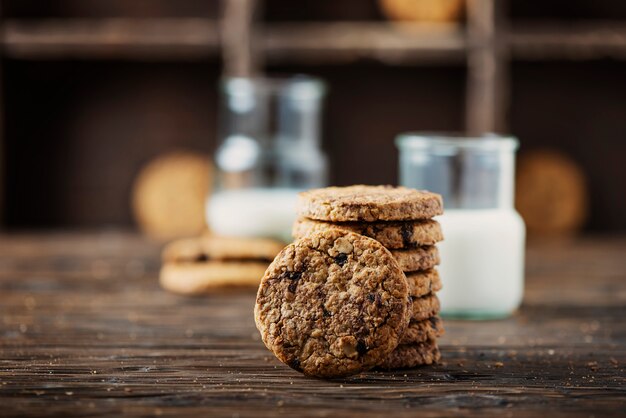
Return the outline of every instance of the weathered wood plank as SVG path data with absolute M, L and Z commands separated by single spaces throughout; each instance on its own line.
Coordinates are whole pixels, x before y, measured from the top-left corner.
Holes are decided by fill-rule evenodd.
M 130 235 L 89 235 L 21 236 L 0 238 L 0 415 L 47 416 L 165 415 L 258 416 L 376 416 L 392 412 L 394 416 L 489 415 L 512 415 L 533 416 L 550 411 L 550 415 L 623 415 L 626 399 L 626 324 L 625 239 L 610 239 L 531 244 L 528 254 L 528 282 L 524 306 L 514 317 L 500 321 L 476 322 L 446 321 L 447 334 L 441 341 L 443 360 L 438 366 L 392 373 L 373 371 L 348 379 L 330 381 L 306 378 L 279 363 L 262 345 L 252 317 L 253 292 L 216 295 L 205 298 L 185 298 L 165 293 L 156 285 L 159 246 Z

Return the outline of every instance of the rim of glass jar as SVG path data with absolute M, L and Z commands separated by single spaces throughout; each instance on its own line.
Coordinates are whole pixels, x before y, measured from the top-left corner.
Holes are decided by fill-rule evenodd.
M 509 135 L 501 135 L 492 133 L 488 133 L 478 136 L 469 136 L 461 133 L 429 132 L 406 132 L 398 135 L 395 140 L 396 146 L 402 150 L 456 149 L 483 151 L 498 151 L 502 152 L 506 151 L 511 152 L 517 150 L 519 146 L 519 141 L 516 137 Z
M 290 95 L 292 99 L 316 99 L 324 96 L 327 90 L 327 86 L 325 82 L 318 78 L 306 75 L 296 75 L 294 76 L 287 76 L 265 77 L 260 76 L 250 77 L 229 77 L 221 79 L 220 84 L 221 89 L 228 94 L 233 95 L 249 94 L 251 89 L 264 94 Z

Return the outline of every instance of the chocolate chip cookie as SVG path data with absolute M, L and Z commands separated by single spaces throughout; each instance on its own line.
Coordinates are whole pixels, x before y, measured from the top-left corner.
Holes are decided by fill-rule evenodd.
M 331 187 L 320 189 L 315 189 L 300 193 L 298 198 L 297 211 L 299 216 L 319 220 L 336 222 L 357 221 L 365 222 L 388 221 L 400 221 L 428 219 L 443 213 L 443 205 L 441 196 L 434 193 L 402 187 L 356 185 L 345 187 Z
M 361 234 L 377 240 L 384 246 L 389 249 L 414 248 L 420 246 L 433 245 L 442 240 L 443 236 L 440 225 L 437 221 L 430 219 L 418 221 L 412 221 L 396 222 L 392 221 L 386 222 L 338 222 L 334 223 L 323 221 L 319 221 L 307 218 L 299 218 L 294 224 L 292 231 L 293 238 L 300 238 L 313 232 L 327 230 L 331 228 L 336 228 Z
M 269 239 L 257 238 L 249 238 L 227 237 L 206 235 L 193 238 L 188 238 L 176 240 L 170 243 L 163 249 L 162 258 L 163 262 L 181 262 L 196 261 L 219 260 L 250 260 L 267 261 L 266 266 L 271 262 L 284 246 L 281 242 Z
M 379 368 L 384 369 L 409 368 L 432 364 L 438 362 L 441 356 L 438 346 L 434 340 L 427 340 L 429 341 L 412 344 L 406 344 L 400 345 L 386 358 L 384 362 L 379 365 Z
M 401 339 L 400 344 L 402 345 L 430 341 L 436 341 L 436 339 L 445 333 L 441 319 L 437 316 L 433 316 L 429 318 L 421 321 L 411 320 Z
M 409 294 L 413 297 L 421 297 L 441 290 L 442 285 L 438 271 L 435 268 L 426 270 L 406 273 L 407 280 L 409 287 Z
M 259 287 L 255 308 L 255 321 L 265 344 L 282 362 L 307 375 L 327 378 L 346 376 L 367 370 L 385 360 L 398 344 L 408 323 L 411 314 L 406 278 L 391 254 L 377 241 L 354 233 L 338 230 L 329 230 L 312 234 L 285 247 L 268 268 Z
M 252 288 L 258 286 L 265 271 L 273 258 L 283 247 L 282 243 L 268 239 L 236 238 L 203 235 L 198 237 L 175 240 L 163 248 L 162 257 L 163 263 L 159 278 L 161 286 L 166 290 L 176 293 L 190 295 L 196 295 L 210 293 L 216 290 L 247 287 Z
M 170 292 L 187 295 L 199 295 L 221 290 L 248 288 L 253 289 L 257 288 L 268 265 L 267 262 L 244 261 L 236 262 L 206 261 L 208 262 L 201 262 L 166 263 L 162 267 L 160 273 L 159 280 L 162 287 Z
M 440 259 L 439 252 L 436 246 L 426 246 L 424 247 L 418 247 L 413 249 L 399 250 L 390 250 L 392 254 L 397 261 L 400 267 L 403 271 L 408 272 L 431 269 L 440 263 Z
M 134 217 L 140 229 L 150 236 L 159 240 L 177 238 L 201 233 L 206 228 L 205 213 L 205 200 L 211 189 L 213 168 L 208 155 L 184 151 L 179 151 L 159 156 L 143 167 L 135 179 L 132 187 L 131 204 Z

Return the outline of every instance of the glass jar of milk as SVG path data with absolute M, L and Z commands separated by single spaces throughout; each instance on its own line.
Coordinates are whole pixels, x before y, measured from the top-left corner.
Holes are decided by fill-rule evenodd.
M 301 190 L 325 186 L 327 181 L 327 159 L 320 147 L 320 134 L 322 102 L 325 92 L 325 86 L 320 80 L 303 76 L 282 79 L 260 78 L 229 78 L 222 82 L 219 128 L 219 145 L 215 153 L 215 163 L 217 170 L 215 193 L 207 198 L 207 221 L 212 231 L 221 235 L 276 238 L 289 241 L 291 228 L 294 220 L 296 195 Z
M 444 201 L 444 215 L 438 218 L 442 226 L 445 239 L 439 245 L 441 260 L 439 270 L 444 287 L 439 294 L 443 316 L 477 319 L 488 319 L 508 316 L 520 306 L 523 297 L 524 269 L 525 224 L 514 208 L 514 181 L 515 153 L 519 143 L 515 138 L 492 135 L 471 138 L 449 135 L 409 133 L 398 136 L 396 141 L 400 154 L 400 183 L 404 186 L 441 193 Z

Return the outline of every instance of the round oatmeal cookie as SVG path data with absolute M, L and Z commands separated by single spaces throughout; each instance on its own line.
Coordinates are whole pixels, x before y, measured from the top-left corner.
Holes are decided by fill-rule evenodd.
M 436 221 L 431 219 L 416 221 L 360 222 L 334 222 L 319 221 L 307 218 L 299 218 L 294 224 L 292 230 L 293 237 L 297 239 L 314 232 L 336 228 L 361 234 L 377 240 L 384 246 L 389 249 L 414 248 L 418 246 L 433 245 L 443 240 L 443 236 L 440 224 Z
M 441 356 L 438 346 L 434 340 L 430 340 L 422 343 L 407 344 L 399 345 L 379 366 L 379 368 L 384 369 L 412 368 L 414 367 L 436 363 L 440 360 Z
M 208 155 L 187 151 L 177 151 L 170 153 L 164 154 L 153 160 L 143 167 L 136 177 L 133 183 L 131 197 L 131 204 L 133 215 L 140 229 L 150 236 L 159 240 L 165 240 L 198 234 L 206 229 L 205 212 L 205 203 L 206 197 L 211 191 L 213 169 Z
M 255 308 L 255 320 L 265 345 L 285 364 L 307 375 L 328 378 L 352 375 L 369 369 L 385 359 L 397 345 L 409 321 L 411 313 L 406 278 L 391 254 L 377 240 L 337 229 L 312 234 L 285 247 L 268 268 L 259 287 Z
M 258 260 L 267 261 L 266 266 L 269 264 L 285 245 L 275 240 L 259 238 L 250 238 L 228 237 L 209 235 L 199 236 L 199 237 L 179 239 L 172 242 L 165 246 L 162 253 L 162 261 L 167 262 L 204 261 L 209 260 Z
M 409 294 L 413 297 L 420 297 L 425 296 L 434 292 L 438 292 L 442 287 L 442 285 L 438 271 L 435 268 L 426 270 L 406 273 L 407 282 L 409 286 Z
M 443 214 L 443 203 L 440 195 L 426 191 L 421 191 L 404 187 L 355 185 L 347 187 L 331 187 L 306 191 L 299 194 L 297 206 L 297 211 L 300 216 L 312 219 L 336 222 L 357 221 L 371 222 L 382 221 L 401 221 L 427 219 Z
M 433 316 L 425 320 L 419 321 L 411 320 L 401 339 L 400 344 L 402 345 L 423 342 L 430 340 L 434 341 L 445 333 L 441 319 L 437 316 Z
M 439 313 L 440 307 L 440 301 L 435 294 L 430 295 L 418 298 L 412 298 L 412 312 L 411 319 L 415 321 L 420 321 L 425 320 Z
M 211 261 L 199 263 L 167 263 L 162 266 L 159 278 L 160 284 L 165 290 L 175 293 L 187 295 L 201 295 L 223 290 L 248 288 L 253 289 L 257 288 L 268 265 L 268 262 L 230 262 Z
M 399 250 L 389 250 L 397 261 L 401 269 L 405 272 L 411 272 L 431 269 L 440 263 L 440 257 L 439 252 L 436 246 L 426 246 L 422 247 L 418 247 L 413 249 Z

